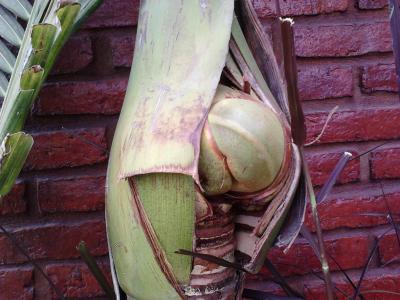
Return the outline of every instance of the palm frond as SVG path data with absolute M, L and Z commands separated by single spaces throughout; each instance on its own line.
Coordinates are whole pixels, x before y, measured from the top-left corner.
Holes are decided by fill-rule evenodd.
M 83 0 L 63 1 L 45 0 L 35 1 L 32 6 L 28 0 L 0 0 L 0 49 L 0 97 L 5 97 L 0 112 L 0 144 L 5 145 L 8 137 L 21 131 L 34 101 L 42 85 L 50 71 L 61 49 L 71 34 L 76 30 L 78 25 L 96 8 L 100 5 L 101 0 Z M 19 172 L 12 172 L 6 168 L 7 164 L 2 163 L 15 153 L 23 153 L 24 148 L 18 149 L 22 143 L 17 143 L 16 146 L 0 153 L 0 178 L 6 182 L 13 183 Z M 18 156 L 22 168 L 26 156 Z M 0 189 L 8 190 L 0 185 Z M 25 25 L 25 30 L 21 24 Z
M 2 168 L 9 170 L 11 174 L 3 172 L 0 172 L 0 196 L 3 196 L 9 193 L 13 186 L 14 182 L 14 178 L 16 178 L 21 170 L 31 148 L 33 144 L 33 140 L 31 136 L 21 132 L 19 132 L 6 137 L 0 151 L 8 153 L 2 161 Z
M 21 45 L 24 33 L 24 29 L 22 27 L 18 22 L 16 18 L 13 17 L 9 12 L 4 9 L 0 7 L 0 36 L 13 45 L 17 46 Z
M 0 70 L 0 97 L 4 97 L 8 85 L 8 81 L 5 75 Z
M 30 16 L 32 10 L 32 6 L 29 1 L 25 0 L 0 0 L 0 5 L 7 9 L 14 14 L 24 20 L 28 20 Z
M 28 0 L 0 0 L 0 97 L 4 98 L 0 113 L 0 199 L 10 191 L 25 162 L 33 143 L 33 137 L 21 131 L 35 99 L 42 85 L 50 71 L 62 47 L 71 34 L 90 12 L 100 5 L 101 0 L 85 0 L 85 14 L 80 11 L 80 1 L 68 1 L 38 0 L 34 2 L 33 7 Z M 64 299 L 63 295 L 35 261 L 31 259 L 28 253 L 4 227 L 0 226 L 0 230 L 7 236 L 14 245 L 46 279 L 57 294 L 60 299 Z M 21 20 L 25 22 L 25 29 L 23 28 Z M 13 55 L 17 51 L 17 56 Z
M 0 40 L 0 70 L 5 72 L 6 73 L 10 74 L 12 71 L 14 67 L 16 58 L 15 58 L 14 54 L 10 51 L 4 43 Z

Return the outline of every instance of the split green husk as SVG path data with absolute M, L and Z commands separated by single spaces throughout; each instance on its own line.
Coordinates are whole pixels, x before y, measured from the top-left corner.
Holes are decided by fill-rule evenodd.
M 292 140 L 285 102 L 285 85 L 279 85 L 270 90 L 266 81 L 285 82 L 282 78 L 264 78 L 234 14 L 234 1 L 160 1 L 148 0 L 141 3 L 134 58 L 126 96 L 113 141 L 107 177 L 106 221 L 116 294 L 120 286 L 130 299 L 181 299 L 201 297 L 240 297 L 243 279 L 242 268 L 249 272 L 257 272 L 261 266 L 266 252 L 273 243 L 289 211 L 300 177 L 300 155 Z M 181 249 L 180 253 L 199 253 L 215 257 L 214 262 L 207 261 L 204 255 L 185 256 L 175 253 Z M 286 244 L 291 244 L 297 231 L 282 237 Z M 238 1 L 244 3 L 249 14 L 254 13 L 248 1 Z M 266 54 L 277 69 L 272 50 Z M 240 263 L 243 267 L 236 270 L 236 263 Z M 225 264 L 214 263 L 222 258 Z M 272 76 L 281 76 L 278 71 Z

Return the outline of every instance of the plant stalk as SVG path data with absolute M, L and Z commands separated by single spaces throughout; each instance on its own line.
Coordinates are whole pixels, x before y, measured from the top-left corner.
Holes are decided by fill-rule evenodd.
M 317 207 L 317 202 L 313 187 L 307 162 L 305 158 L 304 150 L 304 146 L 306 138 L 306 131 L 303 112 L 298 92 L 297 69 L 293 29 L 293 19 L 283 19 L 281 24 L 283 48 L 284 52 L 284 64 L 285 74 L 288 86 L 288 96 L 291 119 L 292 136 L 294 143 L 298 146 L 301 158 L 304 176 L 311 206 L 313 219 L 316 227 L 317 237 L 317 241 L 319 249 L 319 258 L 326 285 L 326 295 L 328 300 L 334 300 L 333 284 L 332 281 L 326 254 L 324 247 L 323 237 Z
M 309 169 L 304 155 L 304 150 L 303 147 L 300 151 L 302 159 L 303 165 L 303 172 L 305 173 L 305 177 L 310 201 L 313 219 L 316 229 L 317 240 L 318 242 L 321 266 L 326 286 L 326 295 L 328 300 L 334 300 L 333 284 L 332 281 L 329 266 L 325 249 L 324 244 L 322 230 L 320 223 L 319 215 L 318 215 L 316 198 L 311 180 Z

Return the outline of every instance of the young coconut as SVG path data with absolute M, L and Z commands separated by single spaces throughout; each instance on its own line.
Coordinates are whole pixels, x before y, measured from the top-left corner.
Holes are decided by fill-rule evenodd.
M 210 112 L 202 133 L 199 163 L 199 173 L 202 186 L 206 195 L 219 195 L 229 192 L 254 193 L 268 188 L 278 176 L 282 169 L 285 158 L 288 154 L 288 138 L 284 127 L 276 112 L 258 99 L 255 95 L 250 95 L 219 84 Z

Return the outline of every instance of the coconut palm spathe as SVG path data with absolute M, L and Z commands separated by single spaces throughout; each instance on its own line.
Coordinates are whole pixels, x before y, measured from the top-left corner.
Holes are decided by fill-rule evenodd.
M 122 289 L 129 299 L 226 299 L 240 298 L 244 272 L 257 272 L 261 266 L 266 252 L 273 243 L 290 208 L 300 177 L 300 159 L 297 147 L 292 142 L 283 81 L 281 77 L 276 81 L 283 83 L 271 89 L 257 64 L 234 12 L 234 0 L 180 1 L 162 1 L 148 0 L 141 3 L 133 63 L 124 103 L 114 137 L 107 176 L 106 219 L 115 290 Z M 250 13 L 254 13 L 248 1 L 238 1 L 248 9 Z M 290 243 L 296 234 L 292 234 L 279 240 Z

